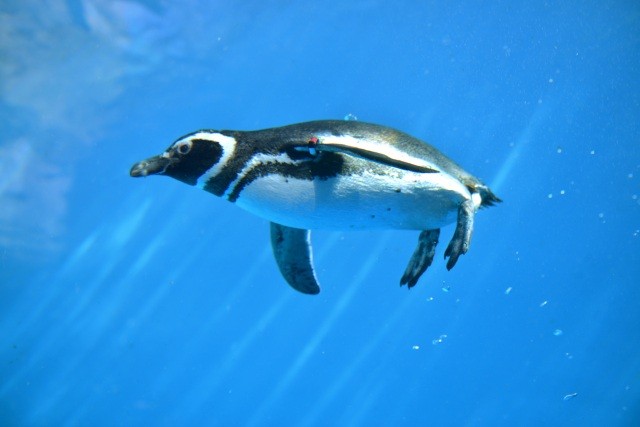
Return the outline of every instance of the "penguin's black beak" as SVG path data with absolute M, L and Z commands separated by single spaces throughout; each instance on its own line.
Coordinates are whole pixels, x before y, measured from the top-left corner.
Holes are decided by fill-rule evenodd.
M 160 156 L 155 156 L 137 163 L 133 165 L 130 171 L 130 176 L 135 177 L 145 177 L 149 175 L 160 174 L 164 173 L 169 165 L 172 163 L 172 159 L 166 157 Z

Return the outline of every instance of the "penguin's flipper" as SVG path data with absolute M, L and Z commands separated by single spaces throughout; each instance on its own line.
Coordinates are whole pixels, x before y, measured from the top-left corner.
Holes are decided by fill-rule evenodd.
M 318 294 L 320 290 L 313 266 L 312 261 L 312 254 L 310 242 L 310 231 L 308 230 L 293 228 L 271 222 L 270 226 L 271 234 L 271 241 L 273 253 L 279 268 L 282 275 L 292 288 L 300 292 L 307 294 Z
M 474 201 L 470 199 L 464 201 L 459 207 L 456 228 L 453 236 L 444 254 L 445 259 L 449 258 L 446 265 L 446 269 L 450 270 L 454 267 L 460 255 L 465 254 L 468 250 L 470 245 L 473 228 L 473 224 L 475 211 Z
M 370 147 L 348 141 L 344 142 L 339 142 L 323 139 L 314 143 L 310 142 L 309 149 L 314 150 L 341 153 L 397 168 L 409 171 L 423 173 L 438 173 L 440 171 L 421 159 L 413 157 L 409 155 L 391 150 L 389 146 L 382 144 Z
M 407 284 L 409 288 L 413 287 L 427 268 L 431 265 L 435 254 L 435 248 L 438 242 L 440 231 L 440 229 L 434 229 L 430 230 L 425 230 L 420 233 L 418 246 L 417 246 L 401 279 L 400 284 L 401 286 Z

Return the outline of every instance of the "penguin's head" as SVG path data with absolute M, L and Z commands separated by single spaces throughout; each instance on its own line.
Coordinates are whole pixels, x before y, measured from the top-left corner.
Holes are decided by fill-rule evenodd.
M 227 158 L 235 148 L 235 139 L 215 131 L 203 130 L 182 137 L 177 140 L 165 151 L 161 154 L 139 162 L 133 165 L 130 171 L 131 177 L 145 177 L 149 175 L 162 175 L 169 176 L 190 185 L 196 185 L 200 177 L 220 163 L 223 158 Z

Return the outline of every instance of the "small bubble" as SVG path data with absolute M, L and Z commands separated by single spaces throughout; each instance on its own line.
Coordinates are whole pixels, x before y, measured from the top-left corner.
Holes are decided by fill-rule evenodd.
M 560 195 L 565 195 L 565 190 L 561 190 L 560 193 Z
M 442 287 L 442 291 L 444 292 L 448 292 L 446 293 L 450 292 L 451 287 L 448 285 L 446 285 Z
M 547 300 L 543 301 L 542 303 L 540 303 L 539 307 L 543 307 L 547 305 L 548 303 L 548 301 Z
M 577 396 L 579 394 L 576 392 L 572 393 L 571 393 L 564 396 L 563 399 L 565 401 L 567 401 Z
M 505 295 L 509 295 L 511 292 L 513 288 L 511 286 L 507 288 L 506 289 L 504 292 Z
M 354 114 L 350 113 L 348 113 L 348 114 L 344 116 L 344 120 L 347 121 L 357 121 L 358 119 Z
M 551 84 L 555 83 L 554 82 L 554 79 L 553 78 L 549 78 L 548 82 Z
M 557 329 L 553 331 L 553 335 L 555 336 L 559 336 L 563 335 L 563 331 L 561 329 Z
M 591 155 L 595 155 L 595 150 L 591 150 L 590 153 Z
M 633 177 L 633 173 L 630 173 L 626 176 L 630 179 L 634 178 Z
M 637 194 L 633 194 L 632 197 L 633 200 L 637 200 L 638 199 L 638 195 Z
M 560 154 L 562 153 L 562 148 L 560 147 L 557 148 L 557 153 Z
M 538 104 L 542 104 L 543 103 L 542 99 L 538 99 L 537 103 L 538 101 Z
M 551 193 L 549 193 L 547 197 L 550 199 L 554 198 L 553 197 L 553 194 Z
M 447 335 L 446 334 L 442 334 L 437 338 L 432 340 L 432 344 L 435 345 L 441 344 L 447 337 Z
M 601 220 L 602 219 L 604 218 L 604 213 L 599 213 L 598 216 Z
M 633 237 L 638 237 L 636 236 L 640 235 L 640 229 L 639 231 L 638 229 L 633 232 Z
M 414 345 L 413 344 L 412 349 L 417 351 L 418 349 L 419 351 L 420 347 L 419 345 Z
M 568 352 L 566 352 L 565 355 L 566 358 L 570 360 L 573 359 L 573 355 Z
M 430 302 L 434 300 L 434 298 L 435 297 L 431 296 L 427 298 L 427 301 Z

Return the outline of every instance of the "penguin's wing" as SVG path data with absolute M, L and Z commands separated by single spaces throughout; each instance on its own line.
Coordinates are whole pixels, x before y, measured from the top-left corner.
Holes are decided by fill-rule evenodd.
M 270 226 L 271 234 L 271 241 L 273 253 L 281 273 L 290 286 L 300 292 L 307 294 L 318 294 L 320 290 L 312 263 L 312 255 L 310 241 L 310 231 L 308 230 L 293 228 L 271 222 Z
M 440 171 L 427 162 L 403 152 L 388 144 L 378 143 L 372 142 L 364 143 L 353 138 L 336 137 L 338 138 L 326 138 L 310 140 L 308 144 L 308 148 L 311 152 L 314 150 L 341 153 L 349 155 L 393 167 L 409 171 L 423 173 L 438 173 Z

